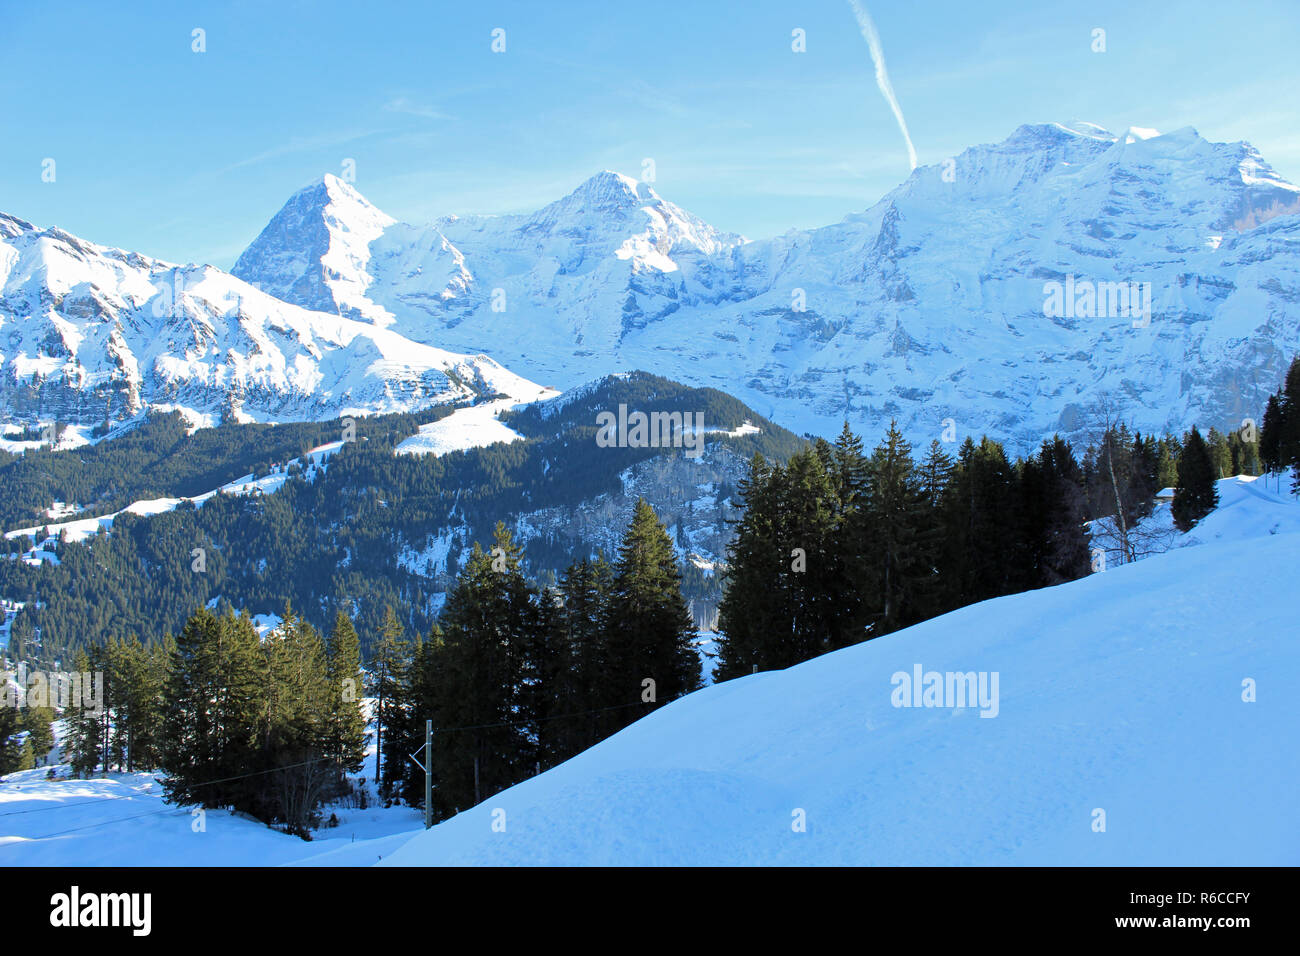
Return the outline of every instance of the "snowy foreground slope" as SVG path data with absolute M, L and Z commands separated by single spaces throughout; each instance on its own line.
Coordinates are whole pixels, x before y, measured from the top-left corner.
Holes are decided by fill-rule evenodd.
M 1219 484 L 1223 506 L 1180 543 L 1200 542 L 1061 586 L 985 602 L 795 667 L 714 685 L 653 713 L 600 745 L 423 833 L 410 809 L 341 813 L 343 825 L 308 844 L 223 813 L 208 812 L 206 834 L 192 834 L 189 810 L 162 807 L 155 795 L 77 806 L 86 799 L 143 786 L 147 778 L 46 782 L 33 770 L 0 783 L 0 864 L 282 864 L 341 865 L 548 864 L 922 864 L 1243 865 L 1300 863 L 1300 759 L 1294 745 L 1300 725 L 1300 635 L 1293 582 L 1300 549 L 1300 504 L 1233 478 Z M 894 707 L 894 676 L 921 671 L 972 672 L 998 675 L 996 702 L 984 707 Z M 1242 700 L 1245 680 L 1254 680 L 1257 701 Z M 111 816 L 118 823 L 65 833 Z M 1105 811 L 1105 832 L 1093 831 L 1098 809 Z M 791 827 L 801 809 L 807 832 Z
M 1262 529 L 1258 537 L 1188 547 L 1070 584 L 986 602 L 781 672 L 765 673 L 712 687 L 666 707 L 560 767 L 511 789 L 417 837 L 384 859 L 382 864 L 1300 864 L 1300 760 L 1293 744 L 1300 726 L 1300 631 L 1293 592 L 1300 533 L 1268 533 L 1279 521 L 1295 528 L 1295 504 L 1243 494 L 1206 522 L 1232 520 Z M 894 708 L 892 675 L 923 670 L 999 673 L 996 717 L 982 718 L 979 709 Z M 1242 701 L 1245 679 L 1257 682 L 1257 702 Z M 1094 809 L 1106 811 L 1106 832 L 1093 832 Z M 792 829 L 796 808 L 806 812 L 807 832 Z M 504 810 L 505 832 L 493 832 L 496 809 Z
M 188 809 L 162 803 L 162 788 L 150 774 L 112 774 L 103 779 L 46 781 L 44 768 L 7 775 L 0 792 L 0 866 L 227 866 L 274 865 L 289 862 L 334 844 L 318 842 L 309 843 L 224 811 L 208 810 L 201 820 Z M 376 835 L 373 820 L 360 820 L 365 837 Z M 353 812 L 367 818 L 381 817 L 393 811 Z M 354 828 L 344 830 L 339 842 L 345 842 Z
M 346 846 L 365 846 L 366 862 L 375 862 L 419 831 L 423 811 L 409 807 L 331 808 L 323 815 L 337 817 L 338 825 L 317 830 L 311 843 L 274 830 L 253 819 L 222 810 L 209 810 L 199 815 L 193 808 L 164 804 L 163 789 L 154 773 L 113 773 L 91 779 L 45 779 L 49 767 L 40 767 L 0 777 L 0 866 L 267 866 L 284 864 Z M 376 777 L 373 727 L 362 776 L 371 781 Z

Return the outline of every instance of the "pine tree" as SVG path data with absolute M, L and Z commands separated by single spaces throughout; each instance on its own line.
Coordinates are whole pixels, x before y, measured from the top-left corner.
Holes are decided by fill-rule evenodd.
M 1231 452 L 1228 440 L 1217 428 L 1211 427 L 1205 439 L 1206 448 L 1210 458 L 1212 473 L 1216 480 L 1229 477 L 1236 473 L 1232 468 Z
M 1057 435 L 1050 441 L 1044 441 L 1036 458 L 1027 460 L 1022 466 L 1020 485 L 1027 549 L 1033 572 L 1023 584 L 1027 587 L 1049 586 L 1076 579 L 1090 573 L 1090 542 L 1085 527 L 1085 497 L 1082 473 L 1068 444 Z
M 161 766 L 165 772 L 164 787 L 169 802 L 213 807 L 232 806 L 252 813 L 259 805 L 256 795 L 266 782 L 247 777 L 251 770 L 261 770 L 256 748 L 265 666 L 257 633 L 246 613 L 237 618 L 230 612 L 220 617 L 204 607 L 194 613 L 175 640 L 164 703 L 160 738 Z
M 840 435 L 835 442 L 831 468 L 833 485 L 839 502 L 837 514 L 852 510 L 866 494 L 869 477 L 869 467 L 862 442 L 845 421 Z
M 32 768 L 35 759 L 34 748 L 22 719 L 22 713 L 18 708 L 4 703 L 0 703 L 0 776 Z
M 772 634 L 769 624 L 778 618 L 779 595 L 774 585 L 795 558 L 779 538 L 778 486 L 784 472 L 771 466 L 757 453 L 750 462 L 747 476 L 739 483 L 738 496 L 743 508 L 743 514 L 728 550 L 724 583 L 724 594 L 719 606 L 718 658 L 714 676 L 720 681 L 751 673 L 756 666 L 770 667 Z
M 1015 473 L 1000 444 L 984 436 L 977 447 L 969 437 L 963 442 L 948 493 L 945 497 L 941 524 L 940 571 L 955 597 L 954 607 L 977 602 L 1013 592 L 1030 562 L 1024 551 L 1024 535 L 1017 509 L 1019 498 Z
M 423 742 L 427 708 L 420 694 L 426 655 L 424 640 L 418 633 L 409 645 L 406 659 L 398 674 L 386 712 L 383 752 L 386 770 L 384 792 L 386 796 L 413 806 L 423 802 L 423 775 L 411 759 Z
M 959 604 L 959 582 L 954 575 L 945 572 L 945 556 L 953 544 L 945 538 L 947 518 L 956 463 L 937 440 L 932 440 L 925 458 L 919 466 L 917 475 L 924 504 L 924 522 L 929 534 L 929 558 L 933 572 L 924 591 L 917 596 L 916 607 L 919 620 L 943 613 Z
M 410 661 L 410 645 L 403 639 L 404 627 L 390 606 L 385 606 L 383 623 L 374 650 L 371 667 L 373 684 L 372 693 L 375 699 L 376 753 L 376 783 L 381 795 L 388 793 L 390 788 L 385 772 L 388 751 L 385 747 L 384 735 L 388 727 L 394 702 Z
M 1167 435 L 1158 440 L 1158 447 L 1155 484 L 1157 491 L 1175 487 L 1177 483 L 1177 458 L 1180 453 L 1180 446 L 1177 440 L 1171 436 Z
M 585 715 L 555 721 L 563 733 L 563 741 L 556 744 L 558 755 L 571 756 L 597 743 L 600 738 L 600 723 L 592 711 L 599 707 L 602 699 L 600 690 L 606 667 L 606 606 L 612 585 L 613 571 L 601 554 L 594 560 L 585 558 L 571 565 L 565 572 L 559 587 L 561 602 L 558 625 L 567 667 L 555 696 L 558 713 Z
M 870 608 L 872 615 L 872 636 L 890 632 L 917 620 L 927 600 L 934 573 L 935 529 L 928 522 L 926 494 L 911 458 L 911 446 L 903 437 L 895 422 L 891 422 L 885 437 L 875 450 L 871 459 L 869 498 L 864 515 L 867 542 L 878 563 L 878 572 L 870 583 Z
M 91 707 L 82 694 L 83 683 L 92 673 L 91 657 L 84 651 L 79 651 L 74 661 L 74 669 L 79 684 L 73 688 L 72 699 L 63 716 L 67 733 L 62 749 L 73 775 L 77 777 L 91 777 L 104 754 L 100 715 Z
M 435 730 L 434 766 L 437 785 L 435 800 L 442 815 L 457 811 L 523 779 L 536 763 L 536 726 L 527 687 L 536 672 L 527 657 L 539 622 L 534 597 L 521 570 L 521 553 L 505 526 L 498 522 L 490 553 L 477 544 L 448 596 L 440 621 L 443 639 L 434 647 L 431 665 L 434 683 L 432 707 Z
M 776 494 L 781 559 L 774 585 L 779 604 L 778 616 L 758 624 L 769 632 L 765 650 L 759 668 L 784 668 L 851 642 L 840 633 L 850 615 L 839 605 L 852 594 L 846 561 L 847 555 L 836 524 L 839 501 L 821 455 L 804 452 L 794 455 L 781 474 Z
M 1281 399 L 1276 393 L 1269 396 L 1261 426 L 1259 446 L 1259 454 L 1262 466 L 1270 472 L 1280 469 L 1282 465 L 1281 450 Z
M 927 504 L 931 509 L 936 510 L 940 507 L 945 493 L 951 481 L 955 463 L 953 458 L 946 453 L 938 440 L 932 440 L 926 456 L 919 469 L 919 479 Z
M 611 710 L 609 716 L 616 727 L 630 723 L 646 712 L 635 704 L 642 702 L 648 710 L 697 689 L 700 684 L 700 663 L 694 647 L 695 628 L 680 590 L 680 574 L 667 532 L 646 500 L 639 499 L 619 550 L 609 602 L 606 626 L 609 637 L 605 698 Z
M 1187 532 L 1218 505 L 1218 498 L 1214 468 L 1208 449 L 1198 430 L 1194 427 L 1186 438 L 1178 465 L 1178 486 L 1171 506 L 1174 523 L 1180 531 Z
M 336 778 L 326 755 L 329 741 L 328 718 L 333 693 L 328 681 L 325 646 L 317 630 L 287 607 L 280 623 L 260 644 L 265 663 L 262 672 L 264 684 L 257 721 L 256 757 L 259 768 L 267 772 L 267 779 L 251 789 L 255 815 L 285 823 L 289 831 L 305 837 L 316 820 L 317 807 Z
M 157 766 L 158 758 L 157 739 L 161 717 L 161 700 L 165 678 L 166 659 L 162 654 L 145 648 L 135 636 L 123 640 L 111 639 L 107 646 L 106 672 L 108 689 L 111 693 L 112 729 L 110 741 L 111 761 L 129 771 Z
M 1297 356 L 1290 365 L 1282 388 L 1280 402 L 1278 453 L 1279 463 L 1282 468 L 1295 468 L 1300 478 L 1300 356 Z
M 329 691 L 327 755 L 340 774 L 359 772 L 364 762 L 367 736 L 362 696 L 364 689 L 358 636 L 350 618 L 340 610 L 336 615 L 327 643 L 327 675 Z
M 27 733 L 34 763 L 41 764 L 54 746 L 55 739 L 52 725 L 55 715 L 53 708 L 41 706 L 28 706 L 23 708 L 19 715 L 19 727 Z

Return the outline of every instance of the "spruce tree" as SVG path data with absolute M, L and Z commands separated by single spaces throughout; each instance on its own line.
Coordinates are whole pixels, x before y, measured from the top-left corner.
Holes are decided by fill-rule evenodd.
M 376 783 L 381 796 L 389 793 L 389 783 L 385 774 L 386 753 L 384 735 L 387 730 L 396 698 L 410 660 L 410 645 L 403 639 L 404 627 L 390 605 L 385 605 L 383 622 L 373 654 L 371 668 L 373 685 L 372 692 L 375 699 L 376 755 Z
M 870 463 L 870 491 L 864 516 L 867 542 L 878 563 L 878 569 L 869 585 L 872 637 L 895 630 L 919 619 L 921 608 L 925 606 L 934 573 L 934 553 L 938 544 L 936 530 L 928 521 L 926 493 L 911 457 L 911 447 L 892 420 L 885 437 L 875 450 Z
M 328 682 L 325 644 L 314 627 L 286 607 L 281 623 L 260 643 L 265 664 L 261 672 L 264 682 L 257 722 L 256 761 L 259 769 L 266 772 L 264 779 L 251 781 L 249 789 L 254 812 L 258 817 L 282 821 L 290 832 L 304 836 L 316 821 L 316 809 L 336 779 L 325 755 L 328 747 L 328 715 L 332 693 Z
M 1218 500 L 1214 466 L 1208 449 L 1198 430 L 1194 426 L 1185 441 L 1178 465 L 1178 486 L 1172 504 L 1172 516 L 1177 529 L 1185 533 L 1217 506 Z
M 23 708 L 19 715 L 19 723 L 21 730 L 27 731 L 33 759 L 36 764 L 40 764 L 46 757 L 54 745 L 54 734 L 52 725 L 55 715 L 53 708 L 41 706 L 28 706 Z
M 832 481 L 839 503 L 838 513 L 846 512 L 853 509 L 866 494 L 869 475 L 869 468 L 862 441 L 850 428 L 846 420 L 834 446 L 832 471 Z
M 851 596 L 847 549 L 837 526 L 838 498 L 822 457 L 814 453 L 802 452 L 793 456 L 781 474 L 776 496 L 782 560 L 777 566 L 780 575 L 773 584 L 779 604 L 778 616 L 759 623 L 767 629 L 768 637 L 760 668 L 785 668 L 852 641 L 844 638 L 840 629 L 849 627 L 842 603 Z
M 583 715 L 555 721 L 562 726 L 563 742 L 556 745 L 563 757 L 571 756 L 595 744 L 600 738 L 600 721 L 592 712 L 601 704 L 601 686 L 606 666 L 606 605 L 612 585 L 613 571 L 602 554 L 594 560 L 585 558 L 569 566 L 560 582 L 559 593 L 562 600 L 559 618 L 560 634 L 568 667 L 555 698 L 558 713 Z
M 616 727 L 633 722 L 646 712 L 700 687 L 700 662 L 694 646 L 695 628 L 680 589 L 680 573 L 669 537 L 648 502 L 639 498 L 616 560 L 607 616 L 608 658 L 604 692 L 608 707 L 612 708 L 610 717 Z
M 164 703 L 160 737 L 161 765 L 166 774 L 163 785 L 169 802 L 214 807 L 233 806 L 251 813 L 258 805 L 256 795 L 263 782 L 246 776 L 252 770 L 261 769 L 257 754 L 258 719 L 262 711 L 266 664 L 255 629 L 247 614 L 218 616 L 204 607 L 195 612 L 175 640 Z
M 448 597 L 440 621 L 443 636 L 432 652 L 433 712 L 435 731 L 434 765 L 438 788 L 434 798 L 441 814 L 456 812 L 524 778 L 535 764 L 536 725 L 527 686 L 535 671 L 528 658 L 538 620 L 534 596 L 521 570 L 522 553 L 503 524 L 498 522 L 491 552 L 476 544 Z
M 1278 451 L 1279 464 L 1283 469 L 1295 468 L 1300 477 L 1300 356 L 1297 356 L 1290 365 L 1281 391 Z
M 411 759 L 423 742 L 427 709 L 420 695 L 426 652 L 423 638 L 418 634 L 407 646 L 407 654 L 402 666 L 395 674 L 395 680 L 386 708 L 382 749 L 385 770 L 384 793 L 386 797 L 412 805 L 421 804 L 423 795 L 423 774 Z
M 782 469 L 770 467 L 761 455 L 756 454 L 750 462 L 747 476 L 739 484 L 738 495 L 744 510 L 727 554 L 723 597 L 719 605 L 718 657 L 714 676 L 720 681 L 751 673 L 754 667 L 770 667 L 772 634 L 769 623 L 778 617 L 779 596 L 775 584 L 794 558 L 779 535 L 778 486 L 782 478 Z
M 1281 401 L 1278 393 L 1269 396 L 1262 421 L 1259 440 L 1259 455 L 1262 466 L 1269 472 L 1278 470 L 1282 467 L 1281 450 Z
M 93 710 L 81 692 L 84 681 L 92 672 L 92 659 L 85 651 L 79 651 L 74 660 L 74 669 L 82 685 L 75 687 L 70 705 L 64 712 L 66 735 L 62 748 L 64 757 L 75 777 L 90 777 L 100 763 L 104 753 L 100 714 Z
M 363 704 L 364 682 L 360 664 L 359 638 L 350 618 L 341 609 L 336 615 L 327 644 L 327 673 L 329 692 L 327 754 L 340 775 L 359 772 L 364 763 L 367 734 Z
M 1089 538 L 1085 528 L 1086 515 L 1082 473 L 1068 444 L 1057 435 L 1052 440 L 1043 442 L 1036 457 L 1025 462 L 1022 468 L 1021 492 L 1027 550 L 1034 572 L 1024 583 L 1025 587 L 1049 586 L 1076 579 L 1090 573 L 1091 567 Z
M 32 768 L 35 759 L 33 746 L 23 724 L 22 713 L 17 707 L 0 703 L 0 776 Z

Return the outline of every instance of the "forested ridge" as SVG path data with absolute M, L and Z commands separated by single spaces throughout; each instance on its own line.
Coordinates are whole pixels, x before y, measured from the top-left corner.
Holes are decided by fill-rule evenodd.
M 312 626 L 325 629 L 340 610 L 354 619 L 367 649 L 389 606 L 412 632 L 427 632 L 439 608 L 432 592 L 449 588 L 457 573 L 456 555 L 491 536 L 496 523 L 543 507 L 570 505 L 621 489 L 619 472 L 657 456 L 683 455 L 680 449 L 597 447 L 593 407 L 617 406 L 702 412 L 711 428 L 732 429 L 751 419 L 763 430 L 739 437 L 717 433 L 707 439 L 747 457 L 758 450 L 781 459 L 805 443 L 716 389 L 692 389 L 643 372 L 602 382 L 581 399 L 540 418 L 543 405 L 505 416 L 526 440 L 434 456 L 395 455 L 394 448 L 421 425 L 451 413 L 451 408 L 354 420 L 355 438 L 330 457 L 327 468 L 307 474 L 287 462 L 314 446 L 341 439 L 346 421 L 270 426 L 228 425 L 187 434 L 183 419 L 167 414 L 93 447 L 61 452 L 39 451 L 0 466 L 0 481 L 13 481 L 3 498 L 14 527 L 49 525 L 32 517 L 56 500 L 95 504 L 90 514 L 110 513 L 139 498 L 190 496 L 251 472 L 284 469 L 289 479 L 273 494 L 254 496 L 216 495 L 197 507 L 188 503 L 156 516 L 117 515 L 110 530 L 79 543 L 61 542 L 55 548 L 58 561 L 33 567 L 16 559 L 32 539 L 6 540 L 7 560 L 0 560 L 0 596 L 28 605 L 14 620 L 10 656 L 51 664 L 114 636 L 156 640 L 179 631 L 194 609 L 214 602 L 254 613 L 277 613 L 287 599 Z M 579 552 L 592 550 L 574 534 L 530 540 L 527 570 L 553 579 Z M 432 582 L 402 562 L 404 552 L 452 528 L 447 569 Z M 718 587 L 690 566 L 687 575 L 700 590 Z M 202 572 L 194 571 L 196 549 L 202 549 Z

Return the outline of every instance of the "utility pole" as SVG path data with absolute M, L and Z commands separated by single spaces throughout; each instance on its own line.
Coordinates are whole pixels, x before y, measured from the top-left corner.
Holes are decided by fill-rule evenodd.
M 432 780 L 431 776 L 432 760 L 432 719 L 426 719 L 426 737 L 425 742 L 416 754 L 424 751 L 425 764 L 421 764 L 415 753 L 407 756 L 425 773 L 425 830 L 432 827 Z
M 426 726 L 425 757 L 426 762 L 425 773 L 425 828 L 429 829 L 432 825 L 432 779 L 431 775 L 432 761 L 432 719 L 426 719 Z

